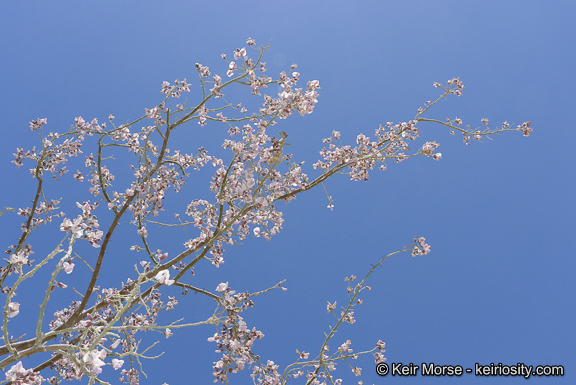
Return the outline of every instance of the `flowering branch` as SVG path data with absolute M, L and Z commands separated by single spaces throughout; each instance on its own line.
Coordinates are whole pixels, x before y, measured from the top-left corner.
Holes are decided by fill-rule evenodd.
M 78 116 L 68 132 L 44 134 L 45 118 L 30 122 L 30 129 L 38 133 L 43 146 L 37 151 L 18 148 L 13 162 L 19 168 L 25 160 L 35 163 L 30 171 L 38 184 L 31 207 L 19 209 L 17 213 L 25 218 L 20 239 L 6 251 L 10 256 L 5 266 L 0 267 L 0 291 L 6 295 L 3 322 L 2 368 L 15 364 L 5 373 L 9 383 L 40 383 L 45 380 L 39 373 L 50 367 L 56 374 L 46 382 L 57 385 L 63 379 L 79 379 L 86 375 L 91 383 L 105 383 L 98 378 L 105 366 L 122 369 L 127 356 L 130 368 L 120 371 L 120 380 L 138 384 L 140 372 L 145 375 L 140 359 L 160 357 L 144 355 L 157 341 L 142 349 L 135 333 L 148 330 L 160 332 L 168 339 L 176 329 L 209 324 L 219 325 L 218 332 L 208 339 L 216 344 L 223 357 L 214 363 L 213 373 L 217 381 L 227 383 L 229 374 L 252 367 L 252 379 L 259 384 L 276 384 L 306 374 L 308 384 L 323 382 L 340 383 L 330 373 L 339 361 L 353 359 L 362 354 L 373 353 L 378 363 L 383 360 L 384 343 L 379 340 L 374 349 L 353 353 L 348 339 L 330 356 L 328 344 L 342 323 L 355 323 L 353 307 L 362 302 L 357 297 L 375 268 L 392 255 L 411 250 L 407 247 L 383 257 L 354 288 L 350 283 L 355 277 L 347 278 L 349 301 L 339 316 L 334 313 L 336 305 L 328 303 L 328 309 L 337 319 L 314 360 L 308 360 L 308 353 L 300 353 L 297 362 L 287 367 L 282 375 L 272 360 L 264 362 L 252 351 L 254 342 L 264 336 L 259 330 L 248 328 L 240 313 L 255 305 L 252 298 L 274 288 L 282 288 L 283 281 L 268 289 L 254 293 L 235 293 L 225 282 L 218 285 L 215 293 L 194 286 L 185 279 L 185 272 L 194 273 L 195 265 L 206 260 L 216 267 L 224 263 L 225 245 L 237 245 L 250 236 L 269 240 L 281 230 L 284 218 L 276 206 L 277 201 L 291 202 L 299 194 L 317 187 L 337 174 L 345 173 L 354 181 L 368 180 L 370 171 L 377 167 L 384 171 L 390 161 L 399 163 L 411 157 L 422 155 L 439 161 L 442 157 L 436 142 L 426 142 L 417 150 L 410 150 L 409 143 L 419 139 L 419 122 L 434 123 L 462 133 L 465 143 L 502 132 L 516 130 L 528 137 L 532 130 L 528 121 L 514 129 L 505 121 L 499 129 L 489 129 L 487 119 L 483 119 L 484 130 L 463 128 L 461 119 L 442 119 L 424 117 L 437 102 L 451 95 L 460 96 L 464 87 L 459 78 L 450 79 L 446 85 L 433 84 L 444 92 L 434 101 L 426 103 L 409 122 L 389 122 L 375 130 L 373 139 L 363 134 L 357 134 L 355 146 L 342 144 L 337 130 L 324 140 L 319 160 L 312 165 L 313 178 L 305 173 L 304 162 L 296 162 L 286 148 L 288 133 L 271 134 L 272 128 L 295 112 L 303 115 L 312 114 L 321 84 L 316 80 L 308 81 L 305 87 L 298 87 L 300 74 L 292 64 L 290 75 L 283 71 L 276 80 L 266 75 L 266 63 L 261 60 L 269 47 L 256 48 L 254 40 L 248 38 L 247 45 L 256 52 L 256 59 L 250 58 L 245 48 L 235 49 L 230 61 L 225 54 L 227 82 L 199 63 L 195 65 L 201 87 L 201 98 L 196 106 L 172 105 L 172 99 L 191 91 L 186 79 L 162 83 L 163 100 L 136 120 L 116 126 L 112 114 L 108 118 L 111 128 L 95 119 L 89 122 Z M 43 266 L 50 266 L 53 270 L 40 307 L 32 339 L 12 340 L 8 332 L 9 321 L 20 314 L 20 304 L 13 301 L 17 290 Z M 87 182 L 93 199 L 75 203 L 80 212 L 75 218 L 58 211 L 60 201 L 46 198 L 48 186 L 42 176 L 49 171 L 56 180 L 68 173 L 65 164 L 82 153 L 82 145 L 91 139 L 96 149 L 84 158 L 84 174 L 78 168 L 72 179 L 81 183 Z M 202 146 L 193 154 L 170 150 L 176 128 L 194 121 L 202 128 L 209 124 L 225 124 L 228 136 L 221 145 L 230 155 L 225 159 L 212 155 Z M 98 283 L 107 272 L 114 255 L 127 252 L 114 246 L 121 220 L 134 226 L 135 231 L 123 233 L 121 237 L 136 236 L 140 243 L 131 247 L 130 251 L 145 251 L 146 257 L 118 288 L 99 288 Z M 157 316 L 179 304 L 175 297 L 162 298 L 166 286 L 180 287 L 185 295 L 190 290 L 216 301 L 216 312 L 204 321 L 191 323 L 180 320 L 159 325 Z M 210 164 L 215 168 L 209 186 L 213 199 L 193 199 L 175 215 L 178 223 L 152 219 L 162 215 L 170 188 L 179 193 L 192 169 L 199 170 Z M 62 271 L 85 286 L 78 300 L 55 313 L 47 331 L 43 329 L 48 304 L 56 288 L 67 289 L 67 284 L 56 280 Z M 29 235 L 60 217 L 59 227 L 66 235 L 42 261 L 35 263 Z M 157 248 L 147 234 L 156 224 L 159 230 L 180 226 L 192 229 L 175 253 Z M 251 114 L 242 104 L 232 105 L 223 94 L 232 86 L 249 87 L 250 93 L 263 99 L 261 108 Z M 112 161 L 117 151 L 133 153 L 135 163 L 129 165 L 130 177 L 122 174 Z M 32 369 L 24 369 L 19 359 L 37 354 L 49 357 Z M 411 251 L 413 256 L 426 254 L 431 250 L 423 238 L 416 238 Z M 74 270 L 76 257 L 90 269 L 87 277 Z M 263 93 L 269 85 L 278 85 L 281 90 L 275 96 Z M 91 247 L 80 256 L 76 250 L 86 240 Z M 362 369 L 350 366 L 355 375 L 360 375 Z M 330 209 L 334 208 L 332 197 L 327 193 Z M 56 263 L 51 260 L 62 251 L 63 255 Z M 93 256 L 95 262 L 88 263 L 85 255 Z M 68 238 L 66 251 L 60 248 Z M 191 219 L 182 221 L 181 214 Z

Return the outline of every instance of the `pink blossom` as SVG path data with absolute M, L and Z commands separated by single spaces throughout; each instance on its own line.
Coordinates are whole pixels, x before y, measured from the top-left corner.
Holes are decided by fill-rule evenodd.
M 374 352 L 375 359 L 375 363 L 378 363 L 386 361 L 386 359 L 382 353 L 376 352 L 375 354 Z
M 335 301 L 332 305 L 328 300 L 327 305 L 327 312 L 332 312 L 336 307 L 337 302 Z
M 41 119 L 37 119 L 31 122 L 30 123 L 30 127 L 29 125 L 30 130 L 37 130 L 47 123 L 47 119 L 45 118 Z
M 244 48 L 240 49 L 236 49 L 236 51 L 234 53 L 234 59 L 237 60 L 241 58 L 243 55 L 245 58 L 246 54 L 246 49 Z
M 227 76 L 229 77 L 233 76 L 234 72 L 234 69 L 236 69 L 236 62 L 233 61 L 229 63 L 229 68 L 227 72 Z
M 41 375 L 35 372 L 31 369 L 26 370 L 23 366 L 21 361 L 12 366 L 9 371 L 5 373 L 7 382 L 9 380 L 12 384 L 19 385 L 39 385 L 43 383 L 44 379 Z
M 346 342 L 341 345 L 338 349 L 338 352 L 343 353 L 351 353 L 354 351 L 350 348 L 351 342 L 351 340 L 347 340 Z
M 416 245 L 415 245 L 411 254 L 414 258 L 417 255 L 424 255 L 428 254 L 431 250 L 431 246 L 424 242 L 427 240 L 423 237 L 415 237 L 414 241 Z
M 12 366 L 8 372 L 6 372 L 6 378 L 8 381 L 12 381 L 16 380 L 19 376 L 25 374 L 26 370 L 24 369 L 21 361 L 18 362 L 18 363 Z
M 145 238 L 149 235 L 148 234 L 146 227 L 142 226 L 144 227 L 142 227 L 136 231 L 138 232 L 137 233 L 141 236 Z
M 112 350 L 116 349 L 119 345 L 121 341 L 121 339 L 116 339 L 116 340 L 110 347 L 111 351 Z
M 124 360 L 122 360 L 114 358 L 113 360 L 112 358 L 112 365 L 115 370 L 119 369 L 123 366 L 124 362 Z
M 83 357 L 83 361 L 89 366 L 90 366 L 95 374 L 103 373 L 101 367 L 106 364 L 102 361 L 107 355 L 106 350 L 99 351 L 95 349 L 95 350 L 85 353 Z
M 77 180 L 81 182 L 84 180 L 84 176 L 82 174 L 78 169 L 77 172 L 77 173 L 72 176 Z
M 517 127 L 517 130 L 522 132 L 524 136 L 528 137 L 533 130 L 531 127 L 531 122 L 527 121 L 529 122 L 525 122 Z
M 16 253 L 11 255 L 10 258 L 10 263 L 14 265 L 21 264 L 21 265 L 26 264 L 28 263 L 28 259 L 27 257 L 22 250 L 21 250 Z
M 157 107 L 155 107 L 151 109 L 145 108 L 145 114 L 147 118 L 154 119 L 159 119 L 160 117 L 159 112 L 159 108 Z
M 320 89 L 319 81 L 317 80 L 311 80 L 313 81 L 309 81 L 307 85 L 308 89 L 314 91 L 312 90 Z
M 268 202 L 266 198 L 264 197 L 259 197 L 254 200 L 254 202 L 256 207 L 260 209 L 264 209 L 268 206 Z
M 89 327 L 93 325 L 93 322 L 90 320 L 82 320 L 78 323 L 84 328 L 85 328 Z
M 207 66 L 203 66 L 200 64 L 199 63 L 195 63 L 196 68 L 202 77 L 208 77 L 210 74 L 209 67 Z
M 74 263 L 70 263 L 66 261 L 66 262 L 63 263 L 63 267 L 66 273 L 68 274 L 72 273 L 75 265 Z
M 8 306 L 9 314 L 7 315 L 11 318 L 12 318 L 19 314 L 19 308 L 20 304 L 17 302 L 10 302 Z
M 172 285 L 175 281 L 170 279 L 170 272 L 167 270 L 161 270 L 155 277 L 159 283 L 164 284 L 168 286 Z
M 308 359 L 310 353 L 305 352 L 301 352 L 297 349 L 296 348 L 296 353 L 298 354 L 300 358 L 304 359 Z
M 434 142 L 427 142 L 422 146 L 421 153 L 427 156 L 433 156 L 432 153 L 439 145 L 438 143 Z M 441 158 L 441 153 L 440 156 Z
M 65 218 L 60 226 L 60 230 L 62 231 L 71 232 L 76 238 L 80 238 L 83 236 L 82 217 L 78 216 L 73 223 L 70 219 L 66 218 Z
M 99 230 L 89 230 L 91 231 L 86 231 L 86 238 L 90 243 L 93 247 L 97 248 L 101 247 L 98 244 L 101 240 L 103 236 L 103 231 Z
M 228 287 L 228 282 L 224 282 L 226 283 L 221 283 L 217 286 L 216 291 L 223 293 Z

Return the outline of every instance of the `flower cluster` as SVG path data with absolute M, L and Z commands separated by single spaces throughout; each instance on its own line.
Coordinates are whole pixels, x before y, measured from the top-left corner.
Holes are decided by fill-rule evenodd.
M 441 159 L 442 155 L 441 153 L 433 153 L 433 152 L 439 145 L 438 143 L 434 142 L 426 142 L 422 147 L 420 151 L 422 154 L 433 158 L 437 160 Z
M 49 133 L 42 139 L 42 149 L 37 152 L 35 146 L 31 150 L 25 151 L 21 148 L 17 148 L 17 152 L 13 154 L 15 158 L 11 163 L 15 163 L 17 168 L 23 165 L 22 160 L 27 159 L 33 160 L 36 164 L 35 168 L 29 170 L 34 177 L 43 175 L 45 171 L 62 176 L 68 172 L 65 166 L 59 166 L 66 163 L 69 158 L 75 157 L 82 153 L 80 149 L 84 140 L 86 134 L 91 135 L 102 131 L 103 127 L 99 125 L 97 119 L 87 124 L 82 118 L 76 118 L 76 125 L 71 128 L 67 134 Z M 47 119 L 38 119 L 30 123 L 30 129 L 37 130 L 47 123 Z M 67 136 L 71 137 L 64 139 L 62 143 L 57 143 L 57 140 Z
M 214 158 L 213 163 L 219 166 L 213 177 L 210 188 L 215 195 L 215 204 L 201 199 L 194 199 L 187 207 L 186 214 L 192 218 L 194 226 L 200 229 L 199 236 L 184 243 L 190 249 L 195 249 L 214 236 L 217 231 L 220 236 L 211 247 L 212 263 L 218 267 L 223 261 L 223 243 L 234 244 L 234 236 L 241 240 L 250 234 L 251 225 L 254 236 L 268 239 L 279 232 L 282 227 L 283 219 L 281 213 L 277 211 L 273 202 L 287 195 L 286 202 L 294 198 L 287 196 L 295 190 L 305 188 L 307 177 L 302 171 L 302 163 L 290 165 L 288 170 L 282 173 L 275 168 L 280 161 L 274 159 L 282 150 L 284 138 L 280 139 L 268 136 L 264 127 L 260 124 L 258 132 L 249 124 L 245 124 L 242 130 L 243 136 L 241 141 L 226 139 L 222 147 L 232 150 L 236 161 L 227 168 L 221 160 Z M 225 204 L 229 207 L 225 212 L 220 208 Z
M 67 218 L 64 219 L 60 226 L 60 230 L 71 233 L 74 238 L 83 238 L 89 241 L 92 246 L 97 248 L 99 247 L 99 243 L 102 239 L 103 233 L 99 228 L 99 224 L 96 216 L 92 214 L 92 211 L 96 209 L 98 203 L 91 204 L 88 200 L 81 204 L 76 202 L 77 207 L 83 210 L 83 214 L 78 216 L 73 221 Z
M 83 358 L 83 362 L 90 367 L 95 374 L 103 373 L 101 367 L 105 365 L 104 361 L 101 361 L 107 356 L 106 350 L 103 349 L 99 351 L 95 349 L 84 354 Z
M 31 385 L 35 384 L 40 385 L 44 380 L 42 376 L 31 369 L 25 370 L 20 360 L 18 363 L 12 366 L 6 373 L 6 380 L 16 385 Z
M 53 199 L 49 201 L 39 199 L 39 201 L 34 209 L 28 207 L 26 208 L 19 208 L 17 211 L 17 215 L 27 217 L 27 221 L 21 224 L 21 228 L 22 232 L 28 234 L 40 225 L 50 223 L 56 218 L 64 216 L 64 212 L 56 212 L 59 208 L 60 200 Z M 18 249 L 18 247 L 30 247 L 25 245 L 13 245 L 10 249 Z
M 418 256 L 424 255 L 428 254 L 431 250 L 431 246 L 425 243 L 426 239 L 423 237 L 415 237 L 414 240 L 415 245 L 411 253 L 413 257 Z
M 186 77 L 182 80 L 176 79 L 174 85 L 170 85 L 170 83 L 166 81 L 163 82 L 161 92 L 162 93 L 175 98 L 179 98 L 181 95 L 181 93 L 190 92 L 189 86 L 191 85 L 186 82 Z
M 231 373 L 236 373 L 256 363 L 259 357 L 252 353 L 253 345 L 255 341 L 264 337 L 264 334 L 254 328 L 250 329 L 239 313 L 250 307 L 255 306 L 247 293 L 237 293 L 231 289 L 227 282 L 218 284 L 216 291 L 222 294 L 221 306 L 225 309 L 227 315 L 221 323 L 220 330 L 211 337 L 207 338 L 209 342 L 215 342 L 217 345 L 217 352 L 223 353 L 221 359 L 214 363 L 213 367 L 214 371 L 215 381 L 227 382 L 228 375 Z M 270 376 L 278 379 L 277 367 L 273 362 L 269 361 L 267 366 L 256 365 L 253 372 L 252 376 L 260 375 L 266 378 L 263 383 L 271 384 L 276 382 L 270 382 Z
M 363 134 L 359 134 L 356 139 L 357 146 L 353 147 L 349 145 L 335 145 L 335 141 L 340 138 L 340 132 L 333 131 L 332 136 L 322 141 L 330 146 L 321 150 L 320 155 L 324 158 L 314 164 L 313 167 L 322 169 L 325 173 L 346 168 L 350 169 L 349 173 L 351 180 L 358 181 L 362 180 L 367 181 L 369 177 L 369 173 L 379 162 L 381 171 L 386 169 L 385 159 L 391 158 L 399 162 L 407 158 L 403 151 L 409 150 L 407 139 L 414 142 L 419 136 L 419 130 L 416 126 L 417 120 L 396 124 L 389 122 L 375 130 L 376 140 L 372 140 Z
M 523 124 L 518 126 L 517 129 L 517 130 L 522 132 L 525 137 L 530 136 L 530 134 L 533 130 L 531 127 L 531 122 L 524 122 Z

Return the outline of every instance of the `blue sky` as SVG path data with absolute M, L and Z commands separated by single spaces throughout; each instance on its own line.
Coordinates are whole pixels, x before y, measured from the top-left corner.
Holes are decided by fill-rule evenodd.
M 225 251 L 226 263 L 217 270 L 207 263 L 198 267 L 191 283 L 211 290 L 226 280 L 237 291 L 257 291 L 285 279 L 288 292 L 274 291 L 256 299 L 256 307 L 244 315 L 248 323 L 266 334 L 254 351 L 284 367 L 296 359 L 295 348 L 316 354 L 333 319 L 325 312 L 326 301 L 345 303 L 345 275 L 363 276 L 381 257 L 410 243 L 414 236 L 425 236 L 432 246 L 432 254 L 414 259 L 407 254 L 391 257 L 369 280 L 373 290 L 363 295 L 364 304 L 356 309 L 356 324 L 343 327 L 330 345 L 334 349 L 349 338 L 356 350 L 371 349 L 379 338 L 387 343 L 387 363 L 431 363 L 469 367 L 479 364 L 565 365 L 565 377 L 532 379 L 539 383 L 574 383 L 576 270 L 572 242 L 576 228 L 574 132 L 570 115 L 575 109 L 576 69 L 576 5 L 567 1 L 433 1 L 386 2 L 304 1 L 197 2 L 101 1 L 92 3 L 61 1 L 3 4 L 0 9 L 1 104 L 0 174 L 5 182 L 0 191 L 0 206 L 25 207 L 33 197 L 33 184 L 26 167 L 16 170 L 11 162 L 15 148 L 38 145 L 28 127 L 30 120 L 47 117 L 49 130 L 66 130 L 77 116 L 104 121 L 112 113 L 120 121 L 134 119 L 161 100 L 161 81 L 187 77 L 197 92 L 195 61 L 224 76 L 226 69 L 219 55 L 244 46 L 249 36 L 259 44 L 273 43 L 267 55 L 268 71 L 275 75 L 297 62 L 302 80 L 320 80 L 320 98 L 313 115 L 290 117 L 277 128 L 288 132 L 294 159 L 306 160 L 308 175 L 316 175 L 311 166 L 332 130 L 341 130 L 343 142 L 353 143 L 358 132 L 371 136 L 379 124 L 411 120 L 423 102 L 438 96 L 431 83 L 459 76 L 466 86 L 463 96 L 440 103 L 429 117 L 459 117 L 475 128 L 485 116 L 492 123 L 533 121 L 534 132 L 530 138 L 511 132 L 467 146 L 441 126 L 421 125 L 423 140 L 439 141 L 442 161 L 418 157 L 371 174 L 369 182 L 353 182 L 341 175 L 324 184 L 336 207 L 330 212 L 324 189 L 309 192 L 283 207 L 285 228 L 269 242 L 255 238 Z M 178 331 L 153 352 L 166 354 L 148 364 L 146 384 L 210 383 L 212 363 L 219 358 L 206 338 L 215 333 L 211 326 Z M 477 383 L 524 383 L 522 378 L 487 378 L 465 375 L 459 378 L 377 377 L 373 359 L 365 355 L 356 364 L 364 368 L 364 384 Z M 105 268 L 109 273 L 102 285 L 127 279 L 140 257 L 126 251 L 127 241 L 119 238 Z M 182 146 L 196 149 L 200 144 L 217 152 L 220 135 L 217 126 L 201 128 L 193 124 L 178 137 Z M 214 306 L 199 296 L 181 297 L 175 316 L 196 322 L 211 314 Z M 8 213 L 0 218 L 3 248 L 18 241 L 20 218 Z M 49 197 L 58 198 L 77 190 L 87 200 L 86 187 L 64 178 L 60 183 L 49 183 Z M 205 175 L 201 183 L 190 180 L 185 196 L 173 195 L 175 204 L 209 196 Z M 48 250 L 54 234 L 60 236 L 55 225 L 32 239 L 37 259 Z M 184 231 L 157 238 L 158 245 L 173 254 L 183 250 Z M 345 363 L 337 373 L 349 383 L 356 382 Z M 39 293 L 38 287 L 19 293 L 21 303 Z M 66 283 L 83 291 L 79 271 Z M 107 366 L 103 377 L 115 382 L 118 376 Z M 72 201 L 62 205 L 71 217 L 76 215 Z M 235 101 L 251 100 L 248 92 L 235 94 Z M 250 380 L 243 374 L 234 379 L 242 384 Z M 118 264 L 129 268 L 118 272 Z

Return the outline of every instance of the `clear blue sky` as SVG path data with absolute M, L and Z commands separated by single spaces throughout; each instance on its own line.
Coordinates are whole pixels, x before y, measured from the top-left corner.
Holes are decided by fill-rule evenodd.
M 576 109 L 576 6 L 571 1 L 343 1 L 155 2 L 151 1 L 45 2 L 6 2 L 0 6 L 0 133 L 1 206 L 27 207 L 34 194 L 27 166 L 17 171 L 10 162 L 15 148 L 38 145 L 27 126 L 32 119 L 47 117 L 49 130 L 66 130 L 77 116 L 104 121 L 112 113 L 120 122 L 138 117 L 161 100 L 160 84 L 178 78 L 196 79 L 195 61 L 210 66 L 213 73 L 226 73 L 220 54 L 244 46 L 247 36 L 273 45 L 266 57 L 273 75 L 298 62 L 302 80 L 319 79 L 322 88 L 315 112 L 305 117 L 293 116 L 277 128 L 289 132 L 295 159 L 305 160 L 310 176 L 322 139 L 337 129 L 350 144 L 360 132 L 371 136 L 379 124 L 410 120 L 419 106 L 438 95 L 431 83 L 459 76 L 466 86 L 463 96 L 441 104 L 430 116 L 441 118 L 457 116 L 476 127 L 485 116 L 493 123 L 533 121 L 534 132 L 529 139 L 512 132 L 468 146 L 439 126 L 422 125 L 423 137 L 441 143 L 442 161 L 418 157 L 371 174 L 369 182 L 353 182 L 343 175 L 325 184 L 336 205 L 334 211 L 328 210 L 324 190 L 312 191 L 284 207 L 285 227 L 271 242 L 252 238 L 243 246 L 227 247 L 225 264 L 217 270 L 207 263 L 197 268 L 192 283 L 211 290 L 224 280 L 238 291 L 263 289 L 285 278 L 288 292 L 275 291 L 256 299 L 256 307 L 244 315 L 248 323 L 267 335 L 254 349 L 264 359 L 272 359 L 283 367 L 296 359 L 295 348 L 316 354 L 333 319 L 325 313 L 326 300 L 345 302 L 345 275 L 363 276 L 380 257 L 410 243 L 414 236 L 426 236 L 433 252 L 425 257 L 396 256 L 386 261 L 369 282 L 374 289 L 363 296 L 364 304 L 356 309 L 357 324 L 342 328 L 331 344 L 332 350 L 349 338 L 356 350 L 371 349 L 379 338 L 387 343 L 387 363 L 431 363 L 470 366 L 481 364 L 565 365 L 565 377 L 531 379 L 532 384 L 567 384 L 576 382 L 575 282 L 576 266 L 573 242 L 576 229 L 574 131 L 572 114 Z M 206 339 L 215 332 L 209 327 L 180 330 L 153 352 L 166 354 L 148 365 L 146 384 L 212 383 L 211 364 L 220 358 Z M 523 378 L 482 378 L 469 374 L 459 378 L 377 377 L 373 358 L 366 356 L 356 363 L 364 369 L 364 384 L 410 384 L 433 383 L 476 384 L 518 384 Z M 211 314 L 212 304 L 198 296 L 181 297 L 175 316 L 196 322 Z M 182 145 L 194 149 L 206 142 L 216 150 L 217 126 L 202 129 L 195 124 L 181 134 Z M 18 241 L 20 218 L 10 213 L 0 218 L 2 248 Z M 113 270 L 117 260 L 130 267 L 141 257 L 127 252 L 120 239 L 104 268 Z M 209 197 L 207 185 L 191 182 L 185 196 L 176 196 L 177 202 Z M 50 197 L 63 199 L 73 189 L 88 188 L 66 180 L 50 186 Z M 156 245 L 176 255 L 186 235 L 181 230 Z M 53 230 L 33 238 L 38 260 L 57 232 Z M 132 271 L 110 273 L 111 286 L 128 277 Z M 345 363 L 338 371 L 348 384 L 356 382 Z M 79 269 L 66 283 L 83 291 Z M 21 302 L 43 289 L 42 285 L 20 295 Z M 108 365 L 104 378 L 116 383 L 117 375 Z M 72 217 L 77 215 L 72 202 L 62 206 Z M 248 377 L 240 375 L 234 381 L 247 384 Z M 21 310 L 37 311 L 34 303 Z M 33 366 L 33 360 L 23 361 L 25 368 Z

